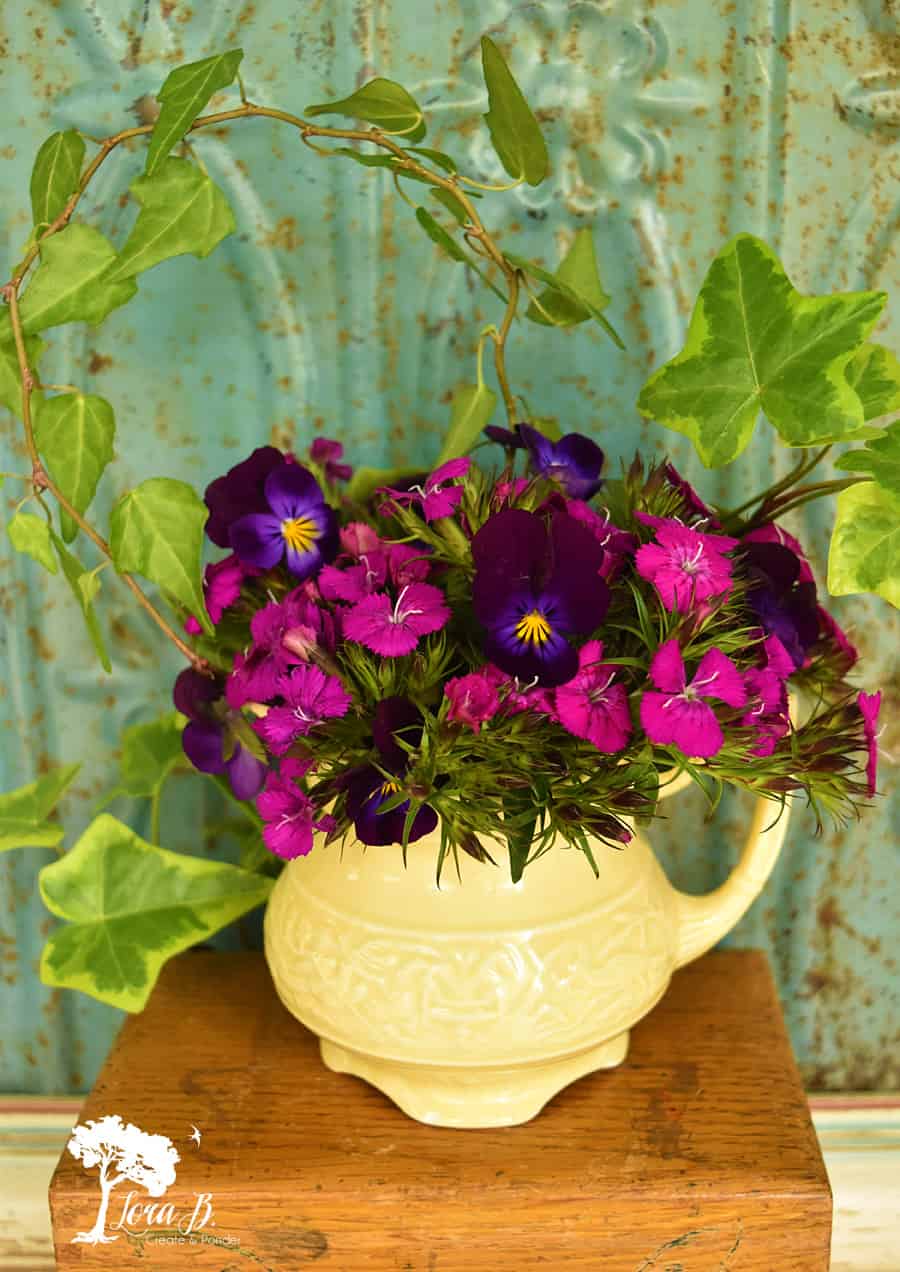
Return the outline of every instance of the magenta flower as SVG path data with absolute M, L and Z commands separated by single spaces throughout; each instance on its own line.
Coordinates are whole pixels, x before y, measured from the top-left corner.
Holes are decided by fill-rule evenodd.
M 608 509 L 603 508 L 599 512 L 581 500 L 571 499 L 566 501 L 565 509 L 571 517 L 585 526 L 604 549 L 604 558 L 599 572 L 601 577 L 611 582 L 615 580 L 626 560 L 634 554 L 638 546 L 638 540 L 633 534 L 623 531 L 613 524 Z
M 216 625 L 220 622 L 224 612 L 239 600 L 244 579 L 255 576 L 260 572 L 252 567 L 245 566 L 232 554 L 217 562 L 208 564 L 205 568 L 203 588 L 207 611 L 213 624 Z M 190 616 L 185 623 L 185 630 L 194 635 L 199 635 L 203 630 L 196 617 Z
M 799 564 L 799 570 L 797 576 L 797 583 L 809 583 L 814 582 L 814 577 L 802 546 L 796 538 L 782 528 L 773 523 L 769 523 L 745 534 L 741 540 L 742 544 L 754 543 L 777 544 L 789 550 L 797 557 Z
M 335 512 L 326 504 L 322 490 L 309 470 L 295 463 L 284 462 L 270 471 L 264 482 L 265 511 L 246 514 L 231 524 L 229 532 L 231 546 L 242 562 L 262 570 L 271 570 L 283 561 L 298 579 L 307 579 L 334 557 L 339 542 Z
M 670 462 L 665 462 L 663 469 L 667 482 L 678 492 L 688 513 L 700 519 L 707 524 L 710 529 L 718 529 L 720 524 L 715 518 L 711 511 L 690 483 L 682 477 Z
M 552 689 L 539 686 L 536 676 L 524 683 L 519 677 L 510 675 L 489 663 L 485 672 L 496 684 L 500 693 L 502 714 L 515 715 L 529 710 L 555 720 L 556 712 Z
M 407 506 L 414 502 L 420 502 L 426 522 L 430 522 L 450 515 L 454 512 L 462 497 L 462 486 L 446 484 L 459 477 L 464 477 L 470 468 L 471 462 L 469 458 L 456 458 L 445 463 L 426 478 L 424 486 L 415 486 L 406 491 L 385 487 L 385 491 L 396 503 Z
M 288 758 L 281 762 L 280 774 L 271 773 L 256 801 L 257 808 L 264 821 L 263 838 L 266 845 L 277 856 L 288 860 L 307 855 L 313 846 L 313 830 L 329 833 L 336 827 L 335 819 L 329 815 L 318 814 L 312 800 L 297 785 L 311 766 L 311 761 Z
M 419 638 L 442 629 L 450 619 L 450 612 L 440 588 L 424 583 L 414 583 L 403 587 L 395 601 L 385 591 L 369 596 L 353 605 L 344 618 L 343 629 L 345 638 L 361 644 L 378 654 L 388 657 L 406 655 L 416 648 Z
M 640 546 L 635 558 L 637 570 L 641 577 L 653 583 L 667 609 L 685 612 L 711 597 L 727 596 L 732 586 L 731 561 L 723 554 L 737 545 L 737 540 L 728 536 L 705 534 L 684 525 L 677 520 L 657 518 L 637 511 L 636 517 L 646 524 L 654 525 L 657 543 Z
M 313 664 L 301 664 L 277 684 L 277 693 L 283 700 L 283 705 L 270 706 L 265 716 L 255 721 L 253 727 L 274 755 L 284 755 L 300 737 L 305 736 L 327 719 L 345 716 L 350 707 L 352 700 L 339 679 L 326 673 Z
M 311 444 L 309 452 L 310 459 L 324 470 L 324 474 L 326 481 L 333 483 L 348 481 L 353 474 L 353 470 L 350 466 L 339 462 L 343 455 L 344 449 L 342 444 L 338 441 L 321 438 L 316 438 Z
M 447 681 L 443 692 L 450 702 L 447 720 L 467 725 L 474 732 L 479 732 L 481 724 L 495 716 L 500 707 L 497 676 L 491 673 L 496 669 L 485 667 L 475 672 Z
M 841 655 L 843 672 L 849 671 L 857 662 L 859 655 L 857 650 L 832 615 L 821 606 L 817 606 L 817 612 L 821 637 L 833 643 Z
M 249 651 L 235 656 L 232 672 L 226 683 L 226 698 L 232 709 L 239 709 L 248 702 L 266 703 L 276 696 L 280 680 L 296 664 L 308 661 L 314 649 L 320 645 L 329 652 L 333 652 L 337 636 L 334 618 L 309 599 L 307 588 L 302 586 L 289 593 L 280 603 L 270 603 L 255 613 L 251 622 L 252 645 Z
M 744 675 L 744 684 L 747 691 L 749 709 L 740 720 L 741 726 L 755 729 L 756 739 L 750 753 L 759 756 L 772 755 L 779 741 L 790 732 L 786 681 L 794 670 L 793 661 L 778 638 L 770 635 L 763 643 L 765 662 L 763 666 L 751 669 Z
M 736 708 L 745 706 L 747 696 L 741 675 L 733 662 L 718 649 L 713 648 L 703 656 L 691 681 L 687 683 L 684 661 L 676 639 L 671 639 L 660 646 L 653 658 L 649 672 L 651 682 L 662 692 L 645 691 L 640 706 L 641 723 L 649 739 L 656 744 L 675 746 L 690 758 L 709 758 L 717 754 L 724 742 L 722 730 L 708 699 L 718 700 Z
M 364 522 L 352 522 L 339 530 L 339 541 L 342 552 L 358 560 L 363 554 L 383 547 L 383 543 L 376 531 Z
M 515 501 L 531 484 L 530 478 L 518 477 L 507 481 L 499 481 L 495 484 L 492 494 L 492 507 L 497 508 L 505 504 L 513 505 Z
M 881 703 L 881 691 L 874 694 L 859 692 L 857 700 L 857 704 L 863 719 L 865 741 L 868 752 L 868 757 L 866 767 L 867 793 L 870 798 L 875 795 L 876 789 L 878 754 L 876 727 Z
M 579 650 L 579 669 L 573 679 L 555 690 L 556 715 L 563 727 L 574 736 L 588 740 L 601 752 L 611 754 L 625 748 L 632 729 L 627 695 L 623 685 L 614 683 L 617 667 L 602 664 L 603 642 L 591 639 Z
M 410 583 L 425 581 L 430 568 L 425 549 L 406 544 L 392 544 L 384 542 L 378 547 L 361 553 L 358 564 L 347 566 L 324 566 L 317 580 L 322 596 L 327 600 L 353 603 L 382 590 L 391 582 L 398 590 Z

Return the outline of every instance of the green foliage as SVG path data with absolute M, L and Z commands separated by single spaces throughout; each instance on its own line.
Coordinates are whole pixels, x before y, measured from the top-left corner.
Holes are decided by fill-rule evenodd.
M 461 225 L 466 225 L 469 219 L 468 214 L 460 199 L 449 190 L 436 186 L 431 188 L 431 194 L 454 218 Z
M 425 136 L 426 130 L 423 112 L 407 90 L 395 82 L 380 77 L 371 80 L 349 96 L 336 101 L 314 104 L 306 107 L 305 114 L 311 118 L 325 114 L 337 114 L 369 123 L 388 134 L 403 135 L 413 142 L 418 142 Z
M 39 779 L 15 790 L 0 795 L 0 852 L 17 847 L 55 847 L 63 840 L 64 830 L 60 825 L 47 820 L 65 791 L 71 784 L 80 769 L 79 763 L 56 767 Z
M 862 400 L 848 379 L 848 365 L 859 352 L 884 306 L 884 293 L 866 292 L 807 298 L 794 289 L 773 251 L 758 238 L 742 233 L 725 245 L 713 262 L 700 291 L 683 350 L 650 377 L 639 396 L 638 408 L 646 415 L 691 438 L 704 464 L 714 468 L 731 462 L 748 445 L 761 409 L 789 446 L 811 446 L 848 437 L 866 423 Z
M 228 87 L 235 79 L 244 53 L 240 48 L 178 67 L 169 74 L 157 96 L 161 108 L 150 139 L 145 170 L 147 176 L 151 176 L 160 166 L 173 147 L 186 135 L 197 117 L 205 108 L 214 94 Z
M 45 984 L 79 989 L 100 1000 L 129 1011 L 142 1010 L 163 964 L 172 956 L 204 939 L 265 901 L 273 881 L 234 866 L 178 854 L 146 843 L 115 818 L 104 814 L 95 819 L 69 853 L 39 872 L 41 896 L 51 913 L 68 922 L 51 933 L 41 956 L 41 977 Z
M 347 493 L 350 499 L 361 503 L 369 499 L 376 489 L 385 486 L 393 486 L 397 482 L 422 471 L 421 469 L 404 466 L 389 468 L 377 468 L 369 466 L 361 466 L 355 470 L 347 488 Z
M 116 260 L 115 249 L 100 232 L 91 226 L 75 222 L 48 239 L 41 246 L 41 264 L 24 294 L 20 308 L 23 329 L 26 334 L 32 334 L 63 323 L 81 321 L 97 325 L 115 308 L 127 302 L 136 294 L 137 286 L 133 279 L 112 281 L 111 276 Z
M 63 212 L 69 199 L 78 188 L 85 151 L 85 141 L 75 130 L 53 133 L 42 145 L 37 154 L 31 175 L 30 192 L 34 225 L 38 227 L 50 224 Z
M 865 421 L 871 420 L 900 410 L 900 363 L 891 351 L 883 346 L 867 342 L 849 362 L 846 371 L 847 379 L 861 400 Z
M 22 411 L 22 385 L 16 349 L 10 338 L 4 343 L 0 344 L 0 404 L 20 419 Z M 29 366 L 34 368 L 44 347 L 44 343 L 38 336 L 25 337 L 25 348 Z M 33 392 L 31 400 L 33 404 L 40 399 L 40 393 Z M 8 317 L 4 314 L 4 322 L 8 323 Z
M 544 321 L 549 325 L 568 325 L 582 319 L 572 316 L 584 310 L 601 325 L 620 350 L 625 347 L 619 335 L 602 313 L 602 307 L 596 303 L 596 297 L 602 296 L 605 304 L 608 299 L 602 289 L 594 260 L 593 276 L 589 273 L 587 248 L 582 239 L 568 255 L 575 253 L 575 260 L 568 265 L 567 271 L 571 277 L 577 274 L 577 282 L 570 281 L 545 269 L 533 262 L 509 252 L 505 253 L 506 260 L 525 274 L 537 279 L 545 284 L 547 289 L 535 302 L 543 307 L 544 297 L 553 292 L 558 298 L 550 310 L 545 310 Z M 568 320 L 560 324 L 555 321 L 555 314 L 568 315 Z M 533 317 L 532 308 L 535 312 L 540 313 L 534 304 L 526 312 L 527 317 Z M 591 242 L 591 256 L 594 247 Z
M 56 574 L 58 569 L 57 561 L 52 548 L 50 526 L 44 518 L 30 513 L 16 512 L 8 524 L 7 531 L 11 542 L 16 551 L 30 556 L 51 573 Z
M 34 426 L 35 441 L 48 471 L 57 487 L 82 515 L 92 501 L 101 475 L 113 458 L 115 423 L 112 407 L 102 397 L 74 392 L 43 400 L 35 413 Z M 77 535 L 77 525 L 65 510 L 60 509 L 60 517 L 63 539 L 70 543 Z
M 900 609 L 900 496 L 891 493 L 873 482 L 862 482 L 840 493 L 836 499 L 837 511 L 829 555 L 827 587 L 834 596 L 871 591 L 878 594 Z
M 443 152 L 425 147 L 412 146 L 407 148 L 411 153 L 425 158 L 438 167 L 452 175 L 458 173 L 458 166 L 452 157 Z
M 549 169 L 549 158 L 546 145 L 538 123 L 498 48 L 488 36 L 483 36 L 481 42 L 483 74 L 488 93 L 489 108 L 484 117 L 490 133 L 493 146 L 506 172 L 516 181 L 524 181 L 532 186 L 537 186 L 544 180 Z
M 875 482 L 885 491 L 900 498 L 900 420 L 870 439 L 863 450 L 853 450 L 842 456 L 836 462 L 836 468 L 870 473 Z
M 110 549 L 114 565 L 119 572 L 139 573 L 186 606 L 199 620 L 209 635 L 214 633 L 206 611 L 201 584 L 200 561 L 203 542 L 203 530 L 209 510 L 187 483 L 168 478 L 151 478 L 124 495 L 113 507 L 110 518 Z
M 166 780 L 174 769 L 185 762 L 181 738 L 185 720 L 176 712 L 170 712 L 155 720 L 131 726 L 123 730 L 119 784 L 109 792 L 102 802 L 104 807 L 118 797 L 157 799 Z
M 235 227 L 234 217 L 225 195 L 204 171 L 188 160 L 170 157 L 162 161 L 151 176 L 140 177 L 131 184 L 131 192 L 141 205 L 141 210 L 111 275 L 113 279 L 130 277 L 172 257 L 188 253 L 200 258 L 206 257 Z
M 51 530 L 51 539 L 62 569 L 63 574 L 81 611 L 89 637 L 103 669 L 108 675 L 112 670 L 110 659 L 93 604 L 100 588 L 99 567 L 94 570 L 87 570 L 76 556 L 68 550 L 62 540 Z
M 416 219 L 425 231 L 429 238 L 444 250 L 449 257 L 472 268 L 501 300 L 505 302 L 506 298 L 500 290 L 490 281 L 482 269 L 474 260 L 431 215 L 425 208 L 420 206 L 416 208 Z
M 452 458 L 464 455 L 478 441 L 485 426 L 489 423 L 497 401 L 496 394 L 482 382 L 460 387 L 453 396 L 450 426 L 445 438 L 443 446 L 436 462 L 439 465 Z
M 576 232 L 571 246 L 556 271 L 556 285 L 548 285 L 542 294 L 530 304 L 525 316 L 538 324 L 557 326 L 572 326 L 591 319 L 594 312 L 605 309 L 611 300 L 601 285 L 592 229 L 584 226 Z M 557 289 L 560 281 L 574 293 L 584 297 L 584 301 L 574 300 Z

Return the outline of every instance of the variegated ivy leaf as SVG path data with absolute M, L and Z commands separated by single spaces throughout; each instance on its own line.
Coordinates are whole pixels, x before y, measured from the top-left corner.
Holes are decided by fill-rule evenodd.
M 370 123 L 387 133 L 402 135 L 411 142 L 418 142 L 425 136 L 426 126 L 422 110 L 406 89 L 392 81 L 379 77 L 368 82 L 349 96 L 336 101 L 314 104 L 306 107 L 305 114 L 311 118 L 325 114 L 336 114 Z
M 60 843 L 64 835 L 63 827 L 47 820 L 61 797 L 74 779 L 80 768 L 79 763 L 56 767 L 39 779 L 15 790 L 0 795 L 0 851 L 21 847 L 54 847 Z
M 497 46 L 488 36 L 483 36 L 481 42 L 483 75 L 488 93 L 489 109 L 484 118 L 489 130 L 493 146 L 506 172 L 516 181 L 522 180 L 533 186 L 539 185 L 545 178 L 549 169 L 549 159 L 546 144 L 536 119 Z
M 189 253 L 201 258 L 206 257 L 235 227 L 234 216 L 225 196 L 207 174 L 188 160 L 170 157 L 162 161 L 152 176 L 142 176 L 132 183 L 131 192 L 141 205 L 141 211 L 111 273 L 113 279 L 130 277 L 172 257 Z
M 99 567 L 89 571 L 74 554 L 68 550 L 62 540 L 51 529 L 50 534 L 63 574 L 82 613 L 88 635 L 103 669 L 108 675 L 112 670 L 109 656 L 93 603 L 100 589 Z
M 872 482 L 865 481 L 841 492 L 837 497 L 836 519 L 829 553 L 827 587 L 833 595 L 875 592 L 900 609 L 900 498 Z
M 27 335 L 67 322 L 81 321 L 96 325 L 115 308 L 127 302 L 136 294 L 137 287 L 133 279 L 111 280 L 110 273 L 117 256 L 113 247 L 98 229 L 76 222 L 47 239 L 41 249 L 41 264 L 24 293 L 20 307 L 23 329 Z M 1 331 L 0 339 L 8 339 Z
M 63 394 L 44 400 L 36 410 L 34 425 L 35 441 L 51 477 L 79 513 L 84 513 L 92 501 L 101 475 L 113 458 L 115 423 L 112 407 L 102 397 L 75 392 Z M 60 512 L 63 539 L 70 543 L 77 535 L 77 525 L 65 511 Z
M 232 50 L 178 67 L 169 74 L 157 96 L 161 108 L 151 136 L 145 169 L 147 177 L 154 173 L 172 149 L 186 134 L 214 94 L 228 87 L 235 79 L 244 53 L 240 48 Z
M 69 199 L 78 187 L 85 153 L 85 142 L 78 132 L 74 130 L 53 133 L 41 146 L 35 159 L 30 182 L 30 192 L 34 225 L 38 226 L 50 224 L 63 212 Z
M 483 429 L 489 423 L 497 401 L 496 394 L 483 383 L 462 386 L 453 396 L 450 426 L 437 461 L 438 466 L 452 458 L 464 455 L 481 437 Z
M 120 572 L 141 574 L 180 602 L 197 617 L 209 635 L 214 633 L 206 610 L 201 583 L 200 561 L 203 542 L 203 530 L 208 514 L 207 508 L 188 484 L 169 478 L 150 478 L 123 495 L 113 508 L 110 517 L 110 550 L 115 568 Z
M 865 421 L 871 420 L 900 411 L 900 363 L 890 350 L 876 343 L 866 343 L 847 366 L 847 378 L 861 400 Z
M 133 1012 L 142 1010 L 164 963 L 171 957 L 206 938 L 265 901 L 274 881 L 240 868 L 165 850 L 147 843 L 112 816 L 99 815 L 65 857 L 43 868 L 39 876 L 40 894 L 49 911 L 66 922 L 51 933 L 41 956 L 41 977 L 45 984 L 78 989 L 110 1004 Z
M 760 410 L 764 412 L 786 443 L 793 446 L 811 446 L 848 437 L 866 423 L 863 404 L 848 378 L 848 365 L 862 347 L 885 305 L 884 292 L 858 292 L 819 297 L 802 296 L 792 285 L 775 254 L 764 242 L 748 234 L 739 234 L 722 249 L 711 266 L 698 296 L 684 349 L 650 377 L 637 400 L 640 412 L 691 438 L 708 468 L 729 464 L 749 444 Z
M 836 460 L 836 467 L 840 469 L 870 473 L 876 483 L 889 493 L 900 498 L 900 422 L 896 422 L 881 433 L 869 439 L 864 449 L 851 451 Z

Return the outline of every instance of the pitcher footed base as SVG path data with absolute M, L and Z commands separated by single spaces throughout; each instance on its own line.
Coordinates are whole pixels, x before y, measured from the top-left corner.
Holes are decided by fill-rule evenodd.
M 409 1116 L 426 1124 L 463 1129 L 513 1126 L 532 1120 L 551 1098 L 577 1079 L 597 1070 L 615 1067 L 626 1058 L 630 1032 L 625 1031 L 588 1050 L 549 1061 L 508 1067 L 444 1066 L 408 1064 L 366 1055 L 321 1038 L 320 1048 L 323 1061 L 332 1071 L 357 1076 L 379 1089 Z

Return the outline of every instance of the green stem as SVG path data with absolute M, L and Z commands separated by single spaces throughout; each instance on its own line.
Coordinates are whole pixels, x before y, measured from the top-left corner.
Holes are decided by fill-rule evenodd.
M 724 519 L 727 525 L 739 516 L 742 512 L 758 503 L 766 505 L 776 496 L 789 488 L 815 468 L 827 454 L 832 444 L 828 443 L 810 458 L 801 460 L 785 477 L 767 489 L 758 493 L 734 509 L 728 511 Z
M 773 519 L 777 516 L 782 516 L 809 502 L 834 494 L 870 479 L 866 477 L 852 477 L 844 479 L 819 483 L 810 486 L 797 488 L 790 493 L 790 497 L 763 512 L 762 510 L 748 523 L 746 529 L 750 530 Z
M 159 847 L 160 839 L 161 803 L 162 783 L 155 790 L 151 799 L 150 842 Z

